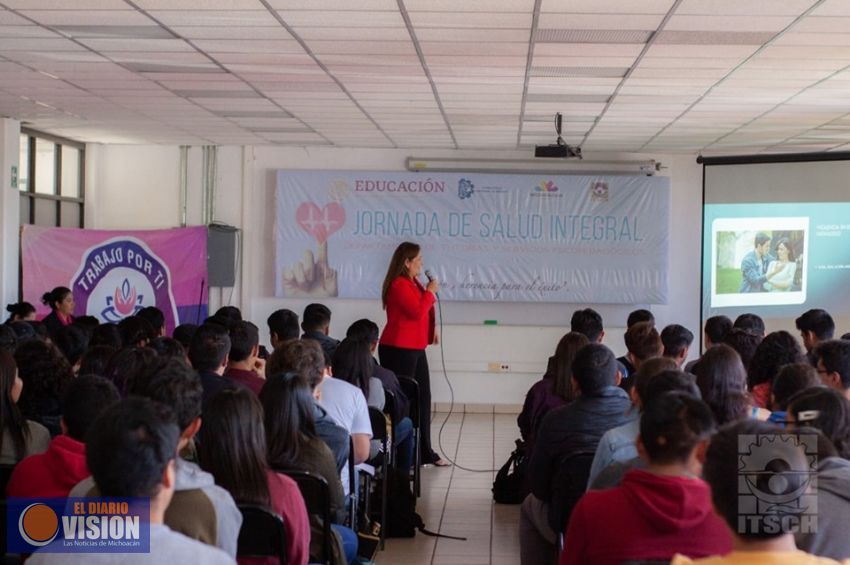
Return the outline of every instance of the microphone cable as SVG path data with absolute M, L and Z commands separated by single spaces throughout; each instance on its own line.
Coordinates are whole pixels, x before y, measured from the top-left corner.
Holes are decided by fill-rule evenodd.
M 440 347 L 442 371 L 450 393 L 450 408 L 439 429 L 437 440 L 437 444 L 445 459 L 451 463 L 454 467 L 465 471 L 477 473 L 492 473 L 497 472 L 501 469 L 474 469 L 462 466 L 452 459 L 443 448 L 442 443 L 442 437 L 444 429 L 453 412 L 455 401 L 454 390 L 446 368 L 444 345 L 443 321 L 441 303 L 438 293 L 435 293 L 438 308 L 438 312 L 440 333 L 439 343 Z M 458 451 L 461 438 L 459 429 L 458 442 Z

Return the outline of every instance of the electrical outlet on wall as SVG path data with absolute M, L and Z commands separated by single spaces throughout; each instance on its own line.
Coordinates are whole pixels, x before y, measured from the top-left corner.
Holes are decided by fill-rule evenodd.
M 488 372 L 497 372 L 495 373 L 510 372 L 510 365 L 506 363 L 502 362 L 488 362 Z

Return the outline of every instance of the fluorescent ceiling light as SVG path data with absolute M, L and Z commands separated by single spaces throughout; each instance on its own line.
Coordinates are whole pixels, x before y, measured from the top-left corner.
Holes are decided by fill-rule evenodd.
M 661 162 L 653 160 L 635 160 L 625 161 L 603 160 L 573 160 L 540 158 L 516 159 L 471 159 L 409 156 L 405 161 L 406 170 L 413 172 L 470 172 L 489 173 L 493 172 L 520 173 L 572 174 L 579 173 L 592 174 L 643 175 L 652 176 L 662 168 Z

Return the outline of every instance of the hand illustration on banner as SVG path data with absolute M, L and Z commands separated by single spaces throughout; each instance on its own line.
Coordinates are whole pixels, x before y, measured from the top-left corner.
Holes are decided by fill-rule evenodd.
M 338 202 L 332 202 L 321 208 L 313 202 L 302 202 L 296 210 L 296 220 L 299 226 L 316 240 L 318 247 L 316 257 L 310 249 L 304 251 L 303 260 L 283 269 L 284 295 L 292 297 L 338 297 L 337 271 L 331 268 L 328 258 L 328 239 L 344 225 L 346 217 L 345 210 Z

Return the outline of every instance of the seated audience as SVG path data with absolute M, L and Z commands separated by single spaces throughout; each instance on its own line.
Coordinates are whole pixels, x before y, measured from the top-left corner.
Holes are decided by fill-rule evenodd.
M 147 398 L 163 405 L 168 408 L 180 430 L 174 467 L 174 494 L 165 515 L 165 525 L 189 537 L 220 548 L 232 556 L 236 555 L 237 539 L 242 520 L 241 515 L 229 493 L 215 483 L 213 476 L 201 469 L 197 464 L 179 457 L 192 443 L 201 426 L 201 410 L 202 388 L 197 374 L 182 360 L 174 358 L 158 360 L 148 373 L 128 383 L 130 395 Z M 84 496 L 97 495 L 92 480 L 87 480 L 74 487 L 71 495 Z
M 812 387 L 798 393 L 788 401 L 788 407 L 786 419 L 791 427 L 802 425 L 816 428 L 825 434 L 831 441 L 839 456 L 846 459 L 850 459 L 850 402 L 841 394 L 833 389 L 822 387 Z
M 773 380 L 781 367 L 787 364 L 798 363 L 806 360 L 797 341 L 790 333 L 783 331 L 777 331 L 769 334 L 763 339 L 756 349 L 747 369 L 748 376 L 747 381 L 749 391 L 753 399 L 754 404 L 762 408 L 769 408 Z
M 365 395 L 361 389 L 340 378 L 330 376 L 330 360 L 325 357 L 326 369 L 326 374 L 320 386 L 319 403 L 327 412 L 332 419 L 350 434 L 353 459 L 355 465 L 365 462 L 370 457 L 371 451 L 370 441 L 372 437 L 372 429 Z M 350 492 L 349 473 L 346 469 L 341 474 L 343 488 L 346 495 Z
M 231 322 L 238 322 L 243 321 L 242 311 L 237 307 L 228 305 L 220 307 L 215 313 L 214 316 L 221 319 L 227 320 Z
M 591 491 L 576 504 L 566 531 L 560 565 L 592 563 L 596 565 L 619 565 L 630 560 L 669 559 L 676 553 L 697 557 L 731 551 L 732 543 L 728 529 L 712 510 L 710 488 L 699 477 L 701 471 L 700 452 L 715 428 L 711 411 L 705 403 L 684 393 L 670 392 L 647 400 L 640 419 L 638 449 L 647 466 L 627 472 L 620 486 L 602 491 Z M 612 543 L 611 532 L 617 532 L 616 543 Z
M 396 468 L 409 471 L 413 462 L 415 444 L 413 440 L 413 424 L 411 419 L 407 416 L 409 408 L 409 400 L 402 390 L 398 379 L 392 371 L 380 366 L 374 356 L 379 340 L 379 328 L 375 323 L 367 319 L 362 319 L 353 323 L 347 330 L 346 339 L 361 340 L 367 344 L 368 358 L 373 371 L 373 378 L 380 383 L 386 394 L 392 394 L 395 400 L 390 416 L 393 426 L 393 440 L 395 445 L 396 455 L 394 462 Z
M 835 325 L 833 319 L 829 313 L 822 309 L 810 309 L 804 313 L 795 320 L 795 324 L 797 329 L 801 335 L 808 359 L 814 366 L 817 360 L 813 354 L 813 350 L 822 342 L 832 340 L 835 330 Z
M 23 416 L 45 426 L 53 438 L 61 433 L 60 424 L 62 413 L 62 398 L 74 378 L 71 367 L 62 353 L 52 344 L 37 340 L 28 340 L 18 346 L 14 355 L 20 377 L 24 385 L 18 404 Z
M 0 464 L 7 465 L 13 465 L 27 456 L 42 453 L 47 450 L 50 439 L 49 431 L 41 424 L 24 418 L 17 405 L 23 386 L 23 381 L 19 378 L 16 364 L 11 354 L 5 351 L 0 351 Z
M 573 389 L 572 364 L 578 351 L 589 342 L 585 335 L 577 332 L 569 332 L 562 337 L 557 346 L 554 355 L 549 358 L 547 370 L 542 379 L 533 385 L 528 392 L 521 412 L 517 419 L 521 435 L 526 445 L 526 453 L 530 455 L 533 449 L 537 433 L 544 416 L 552 410 L 570 403 L 575 397 L 578 392 Z
M 734 349 L 722 343 L 713 347 L 705 352 L 693 369 L 702 398 L 712 410 L 716 422 L 721 425 L 737 420 L 750 417 L 766 420 L 770 414 L 767 410 L 754 406 L 746 390 L 747 375 L 740 357 Z
M 227 367 L 223 376 L 243 385 L 258 395 L 265 382 L 265 361 L 259 358 L 259 330 L 253 323 L 245 321 L 232 321 L 229 333 L 231 343 Z
M 74 380 L 64 397 L 64 413 L 61 419 L 62 434 L 52 439 L 45 452 L 25 458 L 16 465 L 7 487 L 7 495 L 17 497 L 67 497 L 74 486 L 90 475 L 86 462 L 86 447 L 84 440 L 99 415 L 106 409 L 120 400 L 120 396 L 114 385 L 104 378 L 95 376 L 83 376 Z
M 44 293 L 42 297 L 42 303 L 51 309 L 51 313 L 46 316 L 42 321 L 50 337 L 52 337 L 62 327 L 71 325 L 74 319 L 73 315 L 75 307 L 74 297 L 72 292 L 69 288 L 60 286 L 55 288 L 49 292 Z
M 723 342 L 734 349 L 738 354 L 743 365 L 746 370 L 755 352 L 763 337 L 747 330 L 733 327 L 726 335 Z
M 112 357 L 106 367 L 106 377 L 114 383 L 123 397 L 127 396 L 129 383 L 146 374 L 156 361 L 157 357 L 156 352 L 148 347 L 129 347 L 120 350 Z
M 199 326 L 191 323 L 185 323 L 177 326 L 172 333 L 172 337 L 179 342 L 184 348 L 188 352 L 193 337 Z
M 18 321 L 7 324 L 7 327 L 13 331 L 16 337 L 17 343 L 22 343 L 29 340 L 37 339 L 41 340 L 42 338 L 37 332 L 35 326 L 40 322 L 27 322 Z M 42 329 L 44 327 L 42 323 L 41 325 Z
M 301 340 L 295 339 L 279 345 L 271 355 L 266 367 L 267 376 L 292 372 L 299 374 L 308 384 L 311 389 L 313 397 L 313 417 L 316 434 L 327 445 L 334 455 L 339 472 L 347 468 L 350 451 L 350 441 L 348 431 L 337 423 L 318 402 L 321 384 L 324 378 L 325 362 L 323 353 L 317 342 L 310 340 Z
M 642 363 L 651 358 L 661 356 L 663 352 L 663 343 L 659 334 L 652 322 L 637 322 L 628 328 L 624 336 L 625 343 L 628 351 L 624 357 L 631 368 L 630 373 L 633 375 L 640 367 Z M 630 388 L 631 379 L 625 379 L 621 385 L 625 388 Z
M 704 349 L 706 350 L 717 344 L 723 343 L 728 332 L 732 329 L 733 323 L 727 316 L 721 315 L 713 316 L 707 319 L 704 325 L 703 340 Z M 685 366 L 685 371 L 692 373 L 692 369 L 698 359 L 688 362 Z
M 763 319 L 758 315 L 750 313 L 744 313 L 737 317 L 733 324 L 733 329 L 740 329 L 748 332 L 760 338 L 765 337 L 765 325 Z
M 314 303 L 309 305 L 304 309 L 301 327 L 304 332 L 300 339 L 310 339 L 318 342 L 327 356 L 332 359 L 336 349 L 340 342 L 329 336 L 329 327 L 331 319 L 331 311 L 323 304 Z
M 13 354 L 17 346 L 18 338 L 16 334 L 9 325 L 3 324 L 5 325 L 0 325 L 0 350 Z
M 79 375 L 88 375 L 92 374 L 105 377 L 108 375 L 107 368 L 112 358 L 119 351 L 111 346 L 100 345 L 90 347 L 83 355 L 80 362 Z
M 350 563 L 356 555 L 357 537 L 352 530 L 341 525 L 345 517 L 345 504 L 343 491 L 333 454 L 327 446 L 316 434 L 312 416 L 314 409 L 312 395 L 309 386 L 299 374 L 290 372 L 285 374 L 271 373 L 259 397 L 263 407 L 269 466 L 276 471 L 296 470 L 309 472 L 324 478 L 330 489 L 332 514 L 334 518 L 333 530 L 338 543 L 332 543 L 335 563 Z M 319 555 L 321 537 L 314 532 L 321 532 L 321 523 L 318 516 L 311 516 L 311 529 L 314 533 L 311 542 L 311 556 Z M 344 561 L 340 556 L 344 550 Z
M 10 314 L 5 323 L 8 324 L 18 321 L 34 321 L 36 318 L 36 309 L 31 303 L 27 302 L 19 302 L 6 305 L 6 311 Z
M 92 332 L 92 336 L 89 342 L 89 347 L 102 346 L 108 346 L 117 350 L 122 348 L 123 344 L 120 332 L 117 325 L 112 323 L 106 323 L 98 325 Z
M 220 550 L 189 538 L 170 529 L 164 517 L 174 492 L 175 475 L 174 462 L 179 431 L 164 408 L 146 399 L 132 398 L 120 402 L 106 410 L 95 423 L 87 445 L 87 461 L 99 490 L 105 497 L 144 497 L 150 499 L 150 552 L 146 554 L 90 553 L 67 554 L 59 553 L 37 553 L 27 562 L 35 564 L 72 564 L 179 563 L 194 563 L 214 565 L 232 563 L 233 559 Z
M 210 400 L 208 414 L 204 420 L 200 435 L 199 459 L 200 467 L 213 475 L 217 484 L 229 491 L 237 504 L 255 505 L 267 508 L 282 517 L 286 533 L 288 563 L 294 565 L 306 565 L 309 557 L 310 529 L 305 503 L 297 484 L 286 475 L 271 470 L 267 462 L 266 441 L 262 408 L 256 394 L 246 389 L 220 392 Z M 259 563 L 276 563 L 277 559 L 266 559 L 238 558 L 240 565 Z
M 93 334 L 94 329 L 100 325 L 100 321 L 97 317 L 89 315 L 77 316 L 72 325 L 81 329 L 85 332 L 89 340 Z
M 394 411 L 391 415 L 394 426 L 398 426 L 402 419 L 409 415 L 409 400 L 401 388 L 400 382 L 394 372 L 379 365 L 374 356 L 378 346 L 380 332 L 377 324 L 367 319 L 359 319 L 348 328 L 346 335 L 347 338 L 364 340 L 368 343 L 374 377 L 380 381 L 384 390 L 394 395 L 395 399 Z
M 149 343 L 156 336 L 156 331 L 146 319 L 134 316 L 122 319 L 118 324 L 118 328 L 121 338 L 123 347 L 147 347 Z
M 636 441 L 639 432 L 640 418 L 636 415 L 641 412 L 646 389 L 653 377 L 665 371 L 677 369 L 676 361 L 668 357 L 655 357 L 642 364 L 632 378 L 633 384 L 628 390 L 632 404 L 632 414 L 637 417 L 623 425 L 609 430 L 602 436 L 596 450 L 588 479 L 588 485 L 592 485 L 598 474 L 613 463 L 627 461 L 638 456 Z
M 556 533 L 563 530 L 573 506 L 587 486 L 586 479 L 597 444 L 605 432 L 634 418 L 629 411 L 630 404 L 628 394 L 620 387 L 616 359 L 608 348 L 600 344 L 589 343 L 579 351 L 572 366 L 573 376 L 579 395 L 572 403 L 549 412 L 543 419 L 528 468 L 532 489 L 522 505 L 520 516 L 520 537 L 521 561 L 523 565 L 549 563 L 556 557 Z
M 367 401 L 368 406 L 383 410 L 385 402 L 385 395 L 381 381 L 373 376 L 372 358 L 369 349 L 368 343 L 362 340 L 346 338 L 338 346 L 332 360 L 332 374 L 334 378 L 340 379 L 360 389 Z
M 148 322 L 148 323 L 152 329 L 151 339 L 164 336 L 166 335 L 165 318 L 164 313 L 158 308 L 154 306 L 149 306 L 143 308 L 137 312 L 136 317 L 143 319 Z
M 665 327 L 660 334 L 664 349 L 663 356 L 671 358 L 675 360 L 678 367 L 682 367 L 688 356 L 689 350 L 694 338 L 693 333 L 683 326 L 676 324 L 672 324 Z
M 299 322 L 298 315 L 290 310 L 286 309 L 280 309 L 272 313 L 267 320 L 270 334 L 270 343 L 273 349 L 277 349 L 288 341 L 297 340 L 299 337 Z
M 847 535 L 847 518 L 850 513 L 850 460 L 840 457 L 832 443 L 820 429 L 804 426 L 794 426 L 793 432 L 803 438 L 807 436 L 817 443 L 817 527 L 807 531 L 795 531 L 795 541 L 797 548 L 811 554 L 838 560 L 845 559 L 850 555 L 850 539 Z
M 816 370 L 809 363 L 797 363 L 786 365 L 782 367 L 774 380 L 772 389 L 771 402 L 772 411 L 768 421 L 775 423 L 784 423 L 789 400 L 799 392 L 821 384 Z
M 636 324 L 642 322 L 650 322 L 653 328 L 655 324 L 655 320 L 654 316 L 649 310 L 643 309 L 638 309 L 631 312 L 628 317 L 626 327 L 627 331 Z M 638 369 L 633 364 L 628 354 L 616 359 L 625 370 L 623 375 L 623 379 L 627 379 Z M 628 348 L 628 343 L 626 343 L 626 347 Z
M 813 351 L 816 369 L 823 384 L 841 392 L 850 399 L 850 342 L 843 340 L 831 340 L 819 344 Z
M 203 402 L 204 406 L 217 392 L 244 386 L 232 380 L 223 377 L 228 361 L 228 355 L 231 345 L 230 339 L 227 331 L 224 327 L 217 324 L 204 324 L 198 328 L 192 339 L 188 352 L 188 356 L 192 366 L 200 376 L 203 389 Z
M 732 536 L 734 549 L 724 555 L 724 548 L 717 548 L 717 556 L 696 560 L 680 555 L 675 556 L 671 565 L 683 565 L 693 563 L 704 565 L 771 564 L 789 564 L 825 565 L 837 562 L 824 558 L 815 558 L 797 549 L 792 531 L 798 527 L 800 520 L 794 505 L 764 504 L 741 505 L 741 436 L 774 436 L 783 434 L 783 430 L 774 425 L 754 420 L 742 420 L 721 429 L 712 439 L 707 450 L 703 467 L 703 477 L 711 487 L 712 502 L 716 512 L 726 523 Z M 808 468 L 808 459 L 803 447 L 796 444 L 792 435 L 789 442 L 778 440 L 777 445 L 766 442 L 759 443 L 761 458 L 765 461 L 776 459 L 786 462 L 792 469 Z M 768 467 L 763 470 L 775 473 L 774 478 L 791 489 L 802 488 L 809 479 L 807 474 L 785 473 L 786 465 L 780 468 Z M 766 477 L 760 480 L 766 482 L 771 479 Z
M 53 336 L 53 342 L 66 358 L 71 367 L 74 374 L 77 375 L 80 367 L 81 358 L 88 348 L 90 339 L 89 333 L 77 326 L 73 324 L 60 328 Z
M 580 310 L 576 310 L 571 317 L 571 332 L 576 332 L 585 335 L 590 342 L 595 343 L 602 343 L 605 334 L 601 314 L 590 308 Z
M 649 368 L 640 375 L 640 383 L 635 385 L 641 388 L 641 398 L 653 399 L 669 392 L 680 392 L 691 396 L 696 399 L 700 398 L 699 390 L 694 381 L 693 375 L 681 371 L 675 368 L 675 362 L 671 359 L 662 357 L 656 359 L 666 361 L 670 368 L 655 372 L 655 370 L 665 366 L 653 359 L 644 366 Z M 592 482 L 588 481 L 588 490 L 601 490 L 619 485 L 627 472 L 633 469 L 641 469 L 645 467 L 645 461 L 636 454 L 634 458 L 613 462 L 600 472 Z M 639 424 L 632 441 L 634 448 L 634 453 L 638 453 L 636 441 L 639 430 Z
M 174 357 L 179 358 L 188 362 L 187 351 L 180 342 L 173 338 L 165 336 L 161 336 L 151 340 L 149 345 L 150 349 L 154 350 L 159 358 L 163 358 Z

